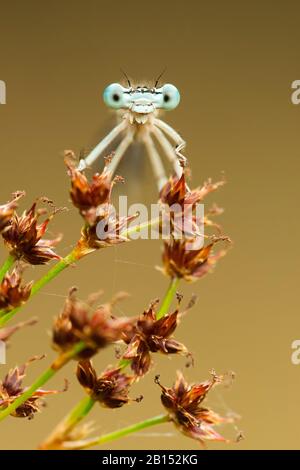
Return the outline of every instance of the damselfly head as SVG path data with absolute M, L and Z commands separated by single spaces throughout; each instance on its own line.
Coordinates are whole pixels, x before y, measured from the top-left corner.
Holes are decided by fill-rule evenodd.
M 103 95 L 104 102 L 109 107 L 115 109 L 126 109 L 139 114 L 147 114 L 152 113 L 157 109 L 171 110 L 177 107 L 180 101 L 180 94 L 177 88 L 171 84 L 166 84 L 159 88 L 143 86 L 129 87 L 127 88 L 118 83 L 114 83 L 105 88 Z

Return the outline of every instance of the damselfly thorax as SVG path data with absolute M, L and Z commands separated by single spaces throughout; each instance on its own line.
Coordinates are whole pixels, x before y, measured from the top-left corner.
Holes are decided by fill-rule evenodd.
M 164 165 L 161 158 L 162 153 L 170 161 L 177 175 L 180 176 L 186 159 L 180 152 L 185 146 L 185 142 L 174 129 L 158 117 L 160 110 L 171 110 L 178 106 L 180 99 L 180 93 L 174 85 L 166 84 L 162 87 L 132 86 L 129 81 L 128 88 L 116 83 L 110 85 L 104 90 L 103 97 L 105 104 L 109 107 L 117 111 L 120 117 L 120 121 L 111 131 L 89 154 L 86 158 L 80 161 L 79 167 L 80 171 L 94 163 L 117 138 L 123 137 L 115 150 L 114 156 L 107 168 L 114 174 L 123 156 L 128 148 L 136 139 L 143 142 L 148 153 L 159 190 L 167 179 Z M 159 153 L 157 143 L 160 149 Z

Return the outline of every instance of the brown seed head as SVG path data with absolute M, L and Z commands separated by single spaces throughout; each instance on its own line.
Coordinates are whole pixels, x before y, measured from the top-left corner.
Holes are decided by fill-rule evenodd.
M 0 234 L 2 234 L 7 228 L 10 224 L 10 222 L 14 215 L 18 204 L 17 203 L 18 200 L 25 195 L 25 192 L 19 191 L 15 193 L 14 192 L 12 200 L 7 203 L 3 205 L 0 205 Z
M 201 383 L 195 384 L 188 384 L 181 372 L 178 371 L 176 382 L 172 388 L 167 388 L 161 385 L 159 381 L 159 376 L 157 376 L 155 381 L 160 385 L 162 391 L 161 398 L 162 403 L 169 414 L 170 418 L 179 429 L 184 434 L 203 443 L 206 440 L 212 440 L 229 442 L 214 429 L 214 425 L 228 422 L 232 422 L 232 418 L 226 418 L 222 417 L 209 408 L 202 405 L 208 393 L 214 386 L 222 381 L 222 377 L 218 377 L 214 372 L 211 379 Z
M 86 392 L 92 396 L 94 400 L 98 401 L 102 406 L 110 408 L 119 408 L 130 401 L 128 394 L 131 385 L 135 379 L 133 376 L 129 376 L 121 372 L 119 368 L 108 368 L 98 377 L 94 368 L 90 360 L 87 360 L 78 362 L 77 371 L 77 377 L 81 385 L 85 388 Z
M 163 187 L 160 193 L 160 201 L 164 204 L 171 206 L 176 204 L 183 205 L 194 205 L 200 202 L 210 193 L 216 190 L 225 184 L 225 180 L 224 179 L 218 182 L 214 183 L 210 179 L 204 183 L 202 187 L 191 190 L 188 187 L 186 183 L 185 173 L 184 171 L 179 179 L 176 175 L 171 176 L 167 182 Z
M 114 183 L 111 178 L 111 174 L 108 170 L 107 165 L 110 159 L 107 159 L 104 169 L 102 173 L 93 175 L 91 183 L 89 182 L 86 176 L 76 168 L 76 157 L 72 151 L 65 151 L 65 161 L 71 181 L 71 186 L 70 195 L 74 206 L 79 209 L 79 212 L 88 224 L 92 224 L 96 221 L 97 215 L 97 208 L 102 205 L 109 203 L 112 188 Z
M 156 316 L 156 308 L 158 301 L 154 301 L 150 306 L 138 319 L 135 326 L 126 333 L 123 334 L 123 339 L 128 346 L 122 358 L 131 360 L 131 368 L 137 376 L 143 376 L 149 369 L 151 365 L 151 353 L 159 352 L 165 354 L 178 354 L 188 355 L 188 351 L 184 345 L 176 341 L 172 336 L 178 324 L 179 310 L 177 309 L 172 313 L 166 315 L 157 321 Z
M 27 365 L 35 360 L 44 358 L 43 357 L 34 357 L 30 359 L 23 365 L 19 367 L 16 367 L 10 370 L 2 382 L 0 380 L 0 407 L 6 407 L 23 393 L 25 389 L 22 385 L 23 380 L 26 374 Z M 32 419 L 35 413 L 41 411 L 42 400 L 40 399 L 48 395 L 59 393 L 57 390 L 46 390 L 38 389 L 34 394 L 14 411 L 10 416 Z
M 30 295 L 32 286 L 32 282 L 26 284 L 22 282 L 21 272 L 19 268 L 15 268 L 11 273 L 12 274 L 7 273 L 4 278 L 0 286 L 0 310 L 4 310 L 7 311 L 20 306 L 27 301 Z
M 227 237 L 220 236 L 218 237 L 213 237 L 209 244 L 197 250 L 189 249 L 187 248 L 191 246 L 191 240 L 182 239 L 180 240 L 172 239 L 164 244 L 164 249 L 162 258 L 163 262 L 163 270 L 164 274 L 172 278 L 183 278 L 187 281 L 195 281 L 210 272 L 220 258 L 226 254 L 227 250 L 223 248 L 216 253 L 213 253 L 213 249 L 216 243 L 223 241 L 230 243 L 230 239 Z
M 80 358 L 88 358 L 94 355 L 98 349 L 121 339 L 123 333 L 131 329 L 135 319 L 130 319 L 125 317 L 115 318 L 112 314 L 112 305 L 109 303 L 101 305 L 96 308 L 92 308 L 91 301 L 84 302 L 78 299 L 75 294 L 76 289 L 71 289 L 61 313 L 54 322 L 53 331 L 53 342 L 54 348 L 63 351 L 69 350 L 72 346 L 80 341 L 86 341 L 87 347 L 77 356 Z
M 78 245 L 81 252 L 88 252 L 129 241 L 128 237 L 126 236 L 125 231 L 129 223 L 136 218 L 138 214 L 126 217 L 121 217 L 114 213 L 109 214 L 109 210 L 106 214 L 98 215 L 94 224 L 90 225 L 86 224 L 82 229 L 81 238 Z
M 29 264 L 36 265 L 46 264 L 49 260 L 61 258 L 51 249 L 61 240 L 61 236 L 60 236 L 53 240 L 42 239 L 46 231 L 49 222 L 60 209 L 54 209 L 49 215 L 48 213 L 45 221 L 39 224 L 38 220 L 40 216 L 48 212 L 44 209 L 36 210 L 37 202 L 35 202 L 30 209 L 26 211 L 19 217 L 15 212 L 10 222 L 10 223 L 2 234 L 3 238 L 11 253 L 16 259 L 21 259 Z M 52 202 L 45 198 L 41 198 L 40 201 L 45 202 L 49 205 L 53 206 Z

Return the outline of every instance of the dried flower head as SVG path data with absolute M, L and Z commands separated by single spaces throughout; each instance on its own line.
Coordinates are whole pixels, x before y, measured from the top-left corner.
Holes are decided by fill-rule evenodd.
M 129 241 L 128 237 L 126 235 L 126 229 L 129 223 L 139 215 L 135 214 L 130 216 L 118 216 L 114 211 L 110 213 L 109 208 L 107 213 L 102 215 L 98 215 L 94 224 L 90 225 L 87 224 L 83 227 L 80 240 L 78 246 L 79 251 L 84 252 L 88 252 Z
M 15 212 L 10 222 L 10 223 L 2 235 L 6 244 L 9 249 L 11 254 L 17 259 L 21 259 L 26 262 L 33 265 L 39 265 L 46 264 L 49 260 L 61 258 L 51 249 L 61 240 L 61 236 L 60 236 L 53 240 L 42 239 L 46 231 L 49 222 L 60 209 L 54 209 L 49 215 L 45 209 L 36 210 L 37 202 L 35 202 L 29 210 L 23 212 L 22 216 L 18 216 Z M 47 213 L 47 218 L 40 224 L 38 224 L 39 217 Z M 53 205 L 51 201 L 46 198 L 41 198 L 40 201 Z
M 30 295 L 32 286 L 32 282 L 26 284 L 22 282 L 21 272 L 19 268 L 15 268 L 10 275 L 8 272 L 0 285 L 0 310 L 4 310 L 7 311 L 14 308 L 18 307 L 27 301 Z
M 123 339 L 128 346 L 122 358 L 131 360 L 131 368 L 137 376 L 143 376 L 149 369 L 151 365 L 151 353 L 159 352 L 165 354 L 178 354 L 189 355 L 188 351 L 185 346 L 171 337 L 177 327 L 179 314 L 178 308 L 172 313 L 166 315 L 157 321 L 156 315 L 156 308 L 158 301 L 154 301 L 150 306 L 138 319 L 133 328 L 123 334 Z
M 184 205 L 186 196 L 189 192 L 186 182 L 184 170 L 180 178 L 176 175 L 172 175 L 162 188 L 160 192 L 160 201 L 164 204 L 171 206 L 177 204 Z
M 188 239 L 172 239 L 168 242 L 164 242 L 164 249 L 162 258 L 163 262 L 163 266 L 162 270 L 164 274 L 172 278 L 183 278 L 187 281 L 195 281 L 211 271 L 219 259 L 225 255 L 227 251 L 226 249 L 220 249 L 217 253 L 213 253 L 213 249 L 216 243 L 223 241 L 230 243 L 230 239 L 228 237 L 221 236 L 217 237 L 212 237 L 209 244 L 198 249 L 191 249 L 192 240 Z
M 95 354 L 99 348 L 102 348 L 113 342 L 120 340 L 123 333 L 131 329 L 134 319 L 130 319 L 125 317 L 115 318 L 112 314 L 112 307 L 114 302 L 101 305 L 93 309 L 93 304 L 96 299 L 94 294 L 87 302 L 80 301 L 76 296 L 76 288 L 70 290 L 61 314 L 57 318 L 54 323 L 53 330 L 53 347 L 61 351 L 67 351 L 75 344 L 82 340 L 86 342 L 87 346 L 78 356 L 80 358 L 88 358 Z
M 170 177 L 163 187 L 160 193 L 160 199 L 161 203 L 166 204 L 170 206 L 177 204 L 182 205 L 194 205 L 200 202 L 210 193 L 216 190 L 225 184 L 225 180 L 224 179 L 220 181 L 213 183 L 211 179 L 205 182 L 202 187 L 191 190 L 188 187 L 186 183 L 185 172 L 182 172 L 181 178 L 175 175 Z
M 106 158 L 106 163 L 102 173 L 93 175 L 91 184 L 85 175 L 77 169 L 76 159 L 75 154 L 71 151 L 65 151 L 65 161 L 71 181 L 71 186 L 70 195 L 74 206 L 78 208 L 81 215 L 89 224 L 93 224 L 95 222 L 97 215 L 97 208 L 101 205 L 109 203 L 111 192 L 114 182 L 111 178 L 111 174 L 108 169 L 108 165 L 110 158 Z
M 12 200 L 7 203 L 3 205 L 0 205 L 0 233 L 3 233 L 9 225 L 11 220 L 14 216 L 15 210 L 17 207 L 17 201 L 26 194 L 20 190 L 12 195 L 13 196 Z
M 106 157 L 104 171 L 100 174 L 94 175 L 91 184 L 82 172 L 77 169 L 76 160 L 74 153 L 68 150 L 65 154 L 65 160 L 71 180 L 71 189 L 70 193 L 73 204 L 79 209 L 80 213 L 86 222 L 82 230 L 80 239 L 77 245 L 77 250 L 80 256 L 87 254 L 98 249 L 128 241 L 125 232 L 128 224 L 138 216 L 138 214 L 126 217 L 121 217 L 116 213 L 114 208 L 110 203 L 111 192 L 113 187 L 116 182 L 124 182 L 123 177 L 117 176 L 112 180 L 111 173 L 108 169 L 108 165 L 113 157 L 112 156 Z
M 98 378 L 96 372 L 90 360 L 88 360 L 78 362 L 77 371 L 77 377 L 79 382 L 85 389 L 88 394 L 92 396 L 94 400 L 98 401 L 102 406 L 110 408 L 118 408 L 128 403 L 130 399 L 128 395 L 131 385 L 135 379 L 133 376 L 129 376 L 121 372 L 119 368 L 107 368 Z
M 6 407 L 23 393 L 25 389 L 22 385 L 23 380 L 26 374 L 27 365 L 35 360 L 43 358 L 41 357 L 34 357 L 30 359 L 23 365 L 19 367 L 16 367 L 10 370 L 2 382 L 0 380 L 0 407 Z M 43 403 L 41 399 L 47 395 L 59 393 L 57 390 L 46 390 L 38 389 L 35 393 L 14 411 L 10 416 L 32 419 L 35 413 L 41 411 L 41 407 Z
M 172 227 L 171 233 L 174 238 L 194 238 L 198 236 L 203 236 L 200 229 L 204 224 L 204 227 L 215 227 L 219 233 L 221 231 L 220 227 L 208 217 L 217 215 L 221 213 L 220 209 L 216 210 L 216 205 L 211 210 L 205 211 L 205 215 L 202 215 L 202 207 L 199 208 L 199 203 L 201 203 L 207 194 L 216 190 L 226 182 L 224 180 L 214 183 L 210 180 L 204 183 L 202 187 L 190 190 L 186 183 L 184 171 L 179 179 L 176 175 L 170 177 L 170 178 L 161 190 L 160 197 L 160 201 L 163 211 L 163 221 Z
M 176 382 L 172 388 L 167 388 L 161 385 L 157 375 L 155 380 L 160 386 L 162 390 L 161 400 L 168 413 L 170 418 L 179 429 L 183 433 L 188 436 L 199 441 L 203 444 L 205 440 L 212 440 L 229 442 L 215 430 L 213 426 L 218 424 L 232 422 L 232 418 L 228 418 L 222 417 L 210 409 L 203 406 L 203 402 L 209 392 L 214 386 L 222 381 L 222 377 L 218 377 L 212 370 L 212 378 L 204 382 L 196 384 L 188 384 L 181 372 L 178 371 Z

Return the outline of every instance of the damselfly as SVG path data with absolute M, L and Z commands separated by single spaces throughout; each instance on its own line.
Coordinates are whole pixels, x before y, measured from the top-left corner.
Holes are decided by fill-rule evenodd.
M 174 85 L 168 84 L 158 87 L 158 79 L 153 87 L 145 86 L 132 86 L 128 78 L 128 88 L 118 83 L 111 84 L 104 90 L 103 97 L 105 104 L 119 113 L 121 120 L 99 143 L 84 159 L 80 160 L 79 169 L 83 170 L 93 164 L 118 137 L 122 135 L 122 139 L 116 149 L 113 158 L 107 168 L 114 174 L 123 156 L 130 145 L 137 139 L 143 142 L 148 153 L 159 190 L 167 180 L 165 169 L 156 143 L 171 163 L 176 174 L 181 176 L 186 159 L 181 152 L 185 146 L 185 142 L 177 132 L 169 125 L 158 117 L 159 110 L 171 110 L 177 107 L 180 101 L 180 93 Z

